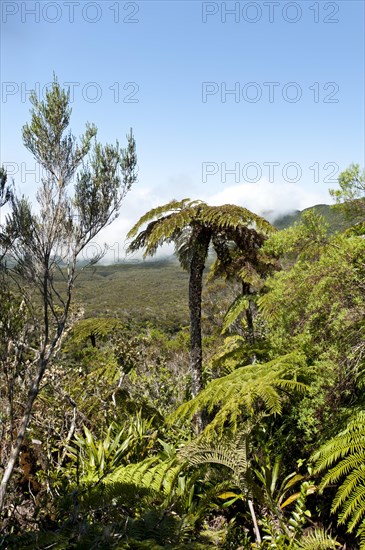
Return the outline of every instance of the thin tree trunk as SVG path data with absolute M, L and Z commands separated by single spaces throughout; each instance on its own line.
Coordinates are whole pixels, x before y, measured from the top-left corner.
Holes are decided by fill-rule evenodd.
M 202 288 L 203 282 L 203 274 L 211 236 L 211 232 L 204 228 L 200 228 L 196 241 L 190 266 L 189 289 L 190 330 L 190 367 L 192 379 L 191 388 L 191 392 L 193 399 L 203 389 L 202 376 L 202 342 L 201 319 Z M 203 427 L 203 412 L 197 415 L 193 422 L 198 433 L 202 431 Z
M 0 513 L 3 510 L 5 502 L 5 498 L 9 481 L 11 477 L 20 453 L 21 448 L 25 438 L 26 430 L 29 424 L 32 410 L 33 404 L 39 392 L 39 388 L 49 359 L 44 357 L 39 359 L 37 374 L 28 393 L 28 395 L 25 409 L 15 443 L 12 447 L 11 453 L 0 484 Z
M 191 266 L 189 285 L 189 298 L 190 320 L 190 366 L 192 379 L 191 388 L 192 397 L 194 397 L 202 390 L 202 346 L 201 323 L 201 308 L 202 282 L 204 265 L 198 265 L 202 262 L 195 261 Z
M 57 331 L 51 343 L 49 344 L 44 343 L 40 352 L 36 375 L 29 390 L 24 413 L 20 425 L 15 443 L 12 447 L 9 459 L 4 471 L 0 486 L 0 513 L 3 511 L 5 502 L 6 494 L 9 482 L 19 457 L 20 451 L 25 438 L 27 428 L 30 422 L 32 410 L 34 402 L 38 395 L 43 377 L 51 357 L 57 347 L 60 343 L 64 334 L 65 324 L 67 318 L 71 300 L 71 286 L 69 284 L 67 301 L 65 305 L 64 316 L 63 321 L 59 323 Z M 46 327 L 45 333 L 48 334 L 48 327 Z

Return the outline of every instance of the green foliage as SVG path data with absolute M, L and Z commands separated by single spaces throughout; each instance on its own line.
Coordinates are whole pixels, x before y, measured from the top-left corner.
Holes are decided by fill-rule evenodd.
M 223 325 L 222 330 L 223 333 L 227 331 L 227 330 L 237 319 L 249 306 L 249 299 L 243 295 L 239 295 L 234 301 L 229 308 L 225 316 Z
M 279 478 L 281 459 L 277 458 L 272 466 L 271 464 L 268 456 L 267 456 L 264 464 L 260 464 L 255 468 L 253 470 L 254 475 L 260 483 L 260 492 L 263 493 L 259 497 L 263 504 L 269 508 L 273 514 L 278 512 L 294 502 L 299 497 L 298 493 L 291 494 L 288 498 L 288 493 L 292 491 L 296 484 L 304 479 L 304 476 L 296 472 L 293 472 L 286 476 L 279 485 Z
M 170 423 L 192 418 L 200 410 L 207 409 L 208 413 L 213 413 L 214 417 L 205 429 L 205 433 L 213 437 L 217 431 L 220 435 L 228 422 L 235 430 L 240 419 L 260 414 L 268 415 L 281 413 L 282 409 L 283 397 L 280 390 L 304 393 L 307 387 L 297 379 L 305 366 L 305 359 L 302 354 L 294 352 L 285 356 L 280 357 L 265 364 L 258 364 L 241 367 L 224 377 L 211 381 L 205 389 L 195 398 L 179 407 L 169 418 Z
M 116 435 L 112 435 L 113 430 L 115 433 L 115 428 L 112 424 L 108 429 L 105 438 L 97 442 L 86 426 L 84 426 L 84 437 L 76 433 L 73 446 L 68 445 L 68 455 L 76 465 L 77 471 L 76 475 L 82 478 L 99 479 L 103 478 L 106 474 L 117 467 L 123 459 L 130 445 L 131 437 L 126 437 L 125 429 L 123 428 Z
M 275 274 L 267 283 L 268 292 L 259 299 L 260 308 L 266 319 L 271 333 L 271 346 L 286 349 L 304 345 L 306 350 L 310 350 L 310 354 L 320 354 L 323 349 L 323 342 L 333 342 L 346 346 L 343 336 L 345 327 L 349 334 L 354 330 L 358 331 L 358 323 L 361 318 L 363 295 L 362 281 L 365 251 L 365 241 L 360 237 L 350 237 L 338 236 L 329 243 L 316 261 L 299 260 L 288 270 Z
M 273 234 L 263 247 L 263 251 L 271 255 L 282 256 L 287 255 L 304 260 L 312 260 L 318 258 L 321 253 L 328 242 L 328 225 L 322 216 L 313 209 L 304 211 L 299 223 L 297 222 L 292 226 L 282 231 Z
M 307 496 L 313 492 L 314 488 L 309 481 L 304 481 L 301 485 L 299 493 L 295 497 L 295 508 L 285 522 L 282 520 L 278 522 L 272 517 L 265 517 L 261 518 L 260 523 L 267 534 L 263 538 L 262 548 L 274 548 L 280 550 L 293 548 L 297 548 L 298 541 L 300 540 L 303 528 L 311 514 L 306 505 Z
M 322 446 L 313 456 L 316 472 L 327 471 L 320 484 L 320 491 L 332 484 L 338 484 L 342 479 L 342 484 L 338 487 L 337 492 L 332 504 L 332 512 L 339 512 L 339 524 L 346 524 L 350 533 L 357 529 L 357 535 L 360 539 L 360 548 L 365 548 L 365 412 L 360 410 L 354 417 L 343 431 Z
M 322 528 L 317 528 L 302 536 L 299 541 L 295 544 L 294 549 L 310 550 L 322 550 L 331 549 L 335 550 L 341 546 L 336 539 L 332 537 Z
M 223 237 L 227 241 L 236 241 L 241 251 L 249 251 L 251 243 L 250 239 L 256 232 L 267 234 L 274 230 L 267 221 L 244 208 L 232 205 L 225 205 L 216 207 L 210 206 L 201 201 L 192 201 L 186 198 L 179 202 L 174 200 L 163 206 L 151 210 L 142 217 L 129 232 L 128 237 L 133 239 L 128 248 L 132 252 L 144 247 L 144 257 L 154 255 L 158 247 L 165 243 L 174 242 L 177 256 L 184 269 L 188 269 L 196 246 L 199 242 L 199 234 L 203 228 L 207 231 L 208 243 L 214 233 L 213 245 L 219 257 L 226 254 L 217 236 Z M 147 228 L 137 235 L 138 231 L 148 222 Z M 205 259 L 208 251 L 208 247 L 201 253 Z
M 67 445 L 68 456 L 73 462 L 72 470 L 73 475 L 77 480 L 90 481 L 99 481 L 115 471 L 121 465 L 126 465 L 135 459 L 140 460 L 150 452 L 153 446 L 158 433 L 152 429 L 153 419 L 144 420 L 139 412 L 122 427 L 111 424 L 101 438 L 97 439 L 86 426 L 83 427 L 84 435 L 76 434 L 72 444 Z
M 69 346 L 82 343 L 94 336 L 96 341 L 96 339 L 108 337 L 115 331 L 123 329 L 123 324 L 118 319 L 112 318 L 98 318 L 81 319 L 73 328 L 72 333 L 72 339 Z
M 340 209 L 344 211 L 348 218 L 353 220 L 361 216 L 361 222 L 365 211 L 365 170 L 361 170 L 360 165 L 352 163 L 346 170 L 341 173 L 338 179 L 340 189 L 330 190 L 330 193 L 337 203 Z
M 203 441 L 193 442 L 182 449 L 179 454 L 186 460 L 189 465 L 195 467 L 208 464 L 214 464 L 224 466 L 231 471 L 233 481 L 244 493 L 247 489 L 246 478 L 249 462 L 247 449 L 248 445 L 247 441 L 249 433 L 239 432 L 234 435 L 230 434 L 214 442 L 205 442 Z M 230 496 L 236 497 L 231 494 Z
M 281 216 L 274 221 L 273 224 L 277 229 L 282 230 L 286 229 L 300 222 L 303 216 L 308 210 L 312 210 L 323 217 L 328 227 L 329 234 L 332 235 L 337 232 L 344 232 L 351 224 L 346 218 L 344 213 L 340 209 L 334 208 L 330 205 L 323 204 L 319 204 L 303 210 L 304 211 L 296 211 L 292 213 Z
M 181 470 L 181 465 L 177 463 L 175 458 L 162 461 L 157 456 L 146 459 L 139 463 L 117 468 L 113 473 L 104 480 L 105 484 L 114 483 L 126 483 L 140 488 L 144 488 L 159 493 L 163 493 L 166 497 L 170 494 L 179 474 Z

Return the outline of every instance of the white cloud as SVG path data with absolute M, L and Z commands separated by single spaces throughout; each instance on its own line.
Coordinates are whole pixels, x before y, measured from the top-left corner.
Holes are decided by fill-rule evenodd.
M 119 217 L 108 227 L 100 233 L 90 247 L 90 251 L 84 252 L 84 257 L 96 250 L 92 246 L 102 246 L 105 242 L 109 250 L 102 261 L 107 263 L 126 260 L 141 259 L 143 254 L 139 252 L 132 256 L 126 256 L 126 250 L 127 246 L 126 235 L 139 218 L 149 210 L 153 208 L 166 203 L 175 198 L 179 200 L 190 194 L 191 198 L 200 198 L 211 205 L 236 204 L 244 207 L 273 221 L 281 215 L 297 210 L 301 210 L 317 204 L 330 202 L 328 194 L 322 191 L 307 190 L 303 187 L 293 183 L 271 183 L 265 178 L 256 183 L 244 183 L 226 187 L 217 193 L 210 195 L 195 197 L 192 192 L 190 181 L 185 188 L 180 180 L 178 186 L 149 188 L 145 187 L 132 189 L 123 202 Z M 168 245 L 158 250 L 157 254 L 160 258 L 173 253 L 173 245 Z M 191 192 L 184 194 L 184 190 Z
M 262 179 L 256 183 L 244 183 L 232 186 L 227 186 L 221 191 L 207 198 L 206 202 L 213 205 L 232 204 L 236 204 L 244 207 L 258 214 L 264 215 L 272 220 L 274 220 L 281 215 L 297 210 L 302 210 L 308 207 L 321 203 L 329 203 L 329 198 L 328 194 L 321 191 L 308 190 L 296 184 L 287 182 L 279 183 L 270 183 L 267 179 Z

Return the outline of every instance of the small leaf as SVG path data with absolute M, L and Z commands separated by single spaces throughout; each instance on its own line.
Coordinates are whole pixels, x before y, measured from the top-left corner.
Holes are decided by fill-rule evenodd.
M 232 497 L 240 497 L 243 495 L 237 495 L 236 493 L 230 492 L 229 491 L 224 493 L 223 493 L 219 495 L 218 494 L 218 498 L 222 499 L 226 499 Z

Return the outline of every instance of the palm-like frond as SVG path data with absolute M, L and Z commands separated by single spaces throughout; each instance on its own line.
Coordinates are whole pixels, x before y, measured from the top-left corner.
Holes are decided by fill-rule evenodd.
M 103 338 L 113 333 L 118 330 L 122 330 L 124 327 L 123 323 L 119 320 L 115 318 L 109 318 L 99 317 L 101 318 L 91 317 L 93 318 L 82 319 L 75 324 L 72 331 L 72 337 L 70 346 L 81 343 L 89 338 L 91 334 Z
M 218 411 L 213 419 L 206 429 L 207 434 L 215 431 L 221 434 L 227 421 L 235 429 L 239 418 L 242 414 L 251 415 L 258 409 L 264 414 L 280 414 L 282 407 L 282 395 L 280 390 L 305 392 L 307 387 L 296 379 L 305 364 L 305 357 L 300 353 L 294 352 L 264 364 L 249 365 L 237 369 L 228 375 L 214 380 L 193 399 L 182 405 L 170 416 L 169 421 L 173 423 L 183 420 L 191 419 L 197 412 L 207 408 L 208 413 L 212 413 L 219 407 Z
M 178 212 L 182 209 L 188 204 L 192 202 L 189 198 L 187 198 L 180 201 L 174 199 L 168 203 L 164 205 L 152 209 L 142 216 L 138 221 L 132 228 L 127 235 L 127 238 L 133 238 L 137 233 L 140 228 L 147 223 L 155 219 L 158 219 L 168 213 Z
M 174 200 L 164 205 L 151 210 L 141 217 L 128 234 L 127 238 L 134 239 L 129 246 L 129 251 L 135 251 L 144 247 L 144 256 L 153 255 L 158 247 L 166 242 L 170 242 L 180 235 L 183 230 L 193 224 L 212 230 L 216 234 L 223 231 L 225 240 L 236 240 L 240 249 L 249 249 L 258 232 L 266 235 L 276 230 L 265 219 L 242 207 L 232 205 L 210 206 L 203 202 L 196 200 L 184 199 L 180 201 Z M 147 224 L 146 228 L 137 235 L 138 231 Z
M 144 247 L 144 257 L 150 256 L 154 255 L 158 247 L 164 244 L 173 242 L 177 237 L 181 235 L 182 231 L 191 224 L 197 211 L 193 207 L 187 206 L 187 207 L 152 221 L 148 224 L 145 230 L 140 232 L 130 244 L 128 249 L 132 252 Z M 132 230 L 128 235 L 132 235 Z
M 360 411 L 349 423 L 343 431 L 322 446 L 320 450 L 311 457 L 315 462 L 315 471 L 320 472 L 328 470 L 319 487 L 321 491 L 330 484 L 337 483 L 344 478 L 343 482 L 339 487 L 332 504 L 332 512 L 339 512 L 339 523 L 347 525 L 349 532 L 353 532 L 356 527 L 358 528 L 357 535 L 363 537 L 365 530 L 365 411 Z M 365 549 L 365 540 L 362 540 L 360 548 Z
M 268 221 L 245 208 L 235 205 L 227 204 L 220 206 L 211 206 L 203 205 L 200 212 L 200 220 L 206 225 L 222 229 L 231 228 L 235 229 L 239 227 L 245 227 L 250 226 L 260 232 L 270 233 L 276 230 L 273 227 Z

